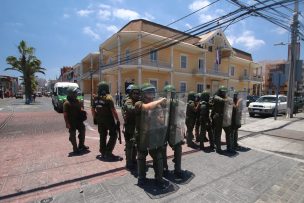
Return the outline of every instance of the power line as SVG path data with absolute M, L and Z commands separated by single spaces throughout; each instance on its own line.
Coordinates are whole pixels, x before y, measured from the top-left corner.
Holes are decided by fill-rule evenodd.
M 181 36 L 177 36 L 177 38 L 169 39 L 171 38 L 166 38 L 167 42 L 158 45 L 156 49 L 154 50 L 156 51 L 172 46 L 186 40 L 194 36 L 186 36 L 185 38 L 185 34 L 189 35 L 195 33 L 195 35 L 199 35 L 200 34 L 209 32 L 219 27 L 229 23 L 229 25 L 234 22 L 238 22 L 240 20 L 237 20 L 242 18 L 242 19 L 256 11 L 261 11 L 274 6 L 288 3 L 290 0 L 288 1 L 286 0 L 281 2 L 277 2 L 258 8 L 254 7 L 248 11 L 239 15 L 231 19 L 225 21 L 221 23 L 217 23 L 217 24 L 212 26 L 213 23 L 219 22 L 219 21 L 234 15 L 243 11 L 244 9 L 245 8 L 239 9 L 238 9 L 224 16 L 222 16 L 206 23 L 195 27 L 197 29 L 191 29 L 190 28 L 191 32 L 182 34 Z M 146 55 L 150 53 L 148 52 L 140 54 L 134 57 L 129 59 L 125 59 L 121 61 L 121 64 L 124 64 L 124 62 L 128 62 L 130 60 L 134 60 L 138 58 Z M 206 28 L 205 31 L 201 29 Z M 110 65 L 107 65 L 103 67 L 106 67 Z M 159 43 L 158 41 L 157 43 L 153 43 L 155 44 Z M 211 27 L 208 28 L 208 26 L 211 26 Z M 97 69 L 95 72 L 98 71 Z M 183 38 L 181 39 L 178 38 Z M 163 41 L 165 40 L 160 40 Z
M 220 1 L 221 0 L 216 0 L 212 2 L 207 5 L 200 8 L 180 18 L 164 26 L 169 27 L 171 25 L 172 25 L 192 15 L 199 12 L 200 11 L 207 8 L 208 7 Z M 158 28 L 151 32 L 146 34 L 147 35 L 145 35 L 141 37 L 144 38 L 153 34 L 162 29 L 163 28 Z M 110 51 L 114 49 L 115 48 L 108 50 L 106 51 Z M 137 39 L 134 40 L 130 42 L 133 42 L 137 40 Z M 129 41 L 128 43 L 130 43 Z

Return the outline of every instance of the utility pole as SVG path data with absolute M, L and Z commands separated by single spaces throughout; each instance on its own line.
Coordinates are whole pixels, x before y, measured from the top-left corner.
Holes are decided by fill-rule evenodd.
M 294 95 L 295 79 L 296 55 L 297 57 L 296 48 L 297 44 L 298 24 L 298 0 L 295 0 L 294 12 L 292 25 L 291 26 L 291 36 L 290 59 L 290 64 L 288 81 L 288 85 L 287 102 L 287 111 L 286 118 L 293 118 Z

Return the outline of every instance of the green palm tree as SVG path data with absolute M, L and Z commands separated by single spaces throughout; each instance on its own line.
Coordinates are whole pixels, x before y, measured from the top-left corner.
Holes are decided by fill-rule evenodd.
M 29 104 L 30 99 L 33 92 L 33 79 L 35 75 L 35 73 L 40 73 L 44 74 L 46 69 L 41 67 L 41 62 L 34 54 L 35 49 L 32 47 L 28 47 L 25 41 L 22 40 L 19 45 L 18 48 L 20 55 L 18 58 L 14 56 L 8 56 L 6 59 L 7 64 L 11 65 L 11 67 L 5 69 L 5 71 L 8 70 L 12 70 L 20 72 L 22 75 L 25 88 L 25 93 L 26 101 L 25 99 L 26 104 Z

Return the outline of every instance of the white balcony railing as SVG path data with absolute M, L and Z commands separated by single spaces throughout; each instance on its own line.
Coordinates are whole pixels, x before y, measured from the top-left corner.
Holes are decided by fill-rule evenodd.
M 239 80 L 244 81 L 249 81 L 250 79 L 251 78 L 247 75 L 243 75 L 239 77 Z
M 263 80 L 264 79 L 260 76 L 251 76 L 251 80 L 253 81 L 262 82 Z

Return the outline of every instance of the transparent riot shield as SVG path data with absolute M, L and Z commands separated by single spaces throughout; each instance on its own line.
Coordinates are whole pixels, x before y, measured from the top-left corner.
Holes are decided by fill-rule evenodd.
M 231 125 L 232 118 L 233 104 L 233 99 L 230 97 L 228 97 L 225 101 L 223 116 L 223 127 L 227 127 Z
M 239 104 L 238 109 L 240 116 L 241 114 L 240 122 L 241 120 L 240 124 L 242 125 L 246 123 L 246 117 L 247 119 L 246 112 L 247 114 L 246 102 L 248 94 L 247 91 L 241 91 L 243 92 L 238 92 L 238 96 Z
M 168 123 L 167 125 L 166 115 L 168 114 L 170 106 L 165 103 L 163 103 L 153 108 L 148 110 L 146 109 L 144 104 L 142 105 L 141 110 L 140 126 L 139 137 L 140 135 L 139 142 L 139 146 L 138 146 L 140 150 L 155 149 L 164 146 L 166 138 L 167 129 Z M 155 97 L 153 101 L 155 101 L 159 99 L 161 99 L 161 97 Z
M 186 130 L 185 124 L 187 100 L 187 95 L 184 93 L 174 93 L 176 92 L 169 94 L 170 98 L 167 99 L 169 107 L 168 110 L 169 110 L 168 119 L 168 129 L 167 138 L 170 145 L 173 146 L 179 143 L 184 139 Z

